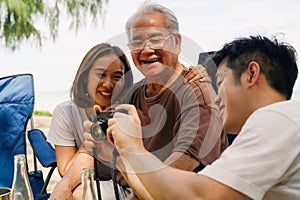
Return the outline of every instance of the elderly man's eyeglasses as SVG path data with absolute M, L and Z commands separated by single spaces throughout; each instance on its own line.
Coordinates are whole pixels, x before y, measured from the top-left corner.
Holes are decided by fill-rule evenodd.
M 153 37 L 146 40 L 145 41 L 141 40 L 133 40 L 128 43 L 128 46 L 131 51 L 136 53 L 141 51 L 146 45 L 152 49 L 162 49 L 165 45 L 166 41 L 174 35 L 172 34 L 165 37 Z

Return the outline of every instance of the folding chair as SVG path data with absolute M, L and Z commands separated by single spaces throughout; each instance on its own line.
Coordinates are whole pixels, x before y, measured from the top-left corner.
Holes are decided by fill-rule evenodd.
M 14 155 L 19 154 L 25 154 L 27 159 L 26 134 L 27 124 L 32 115 L 34 104 L 34 89 L 33 76 L 30 74 L 19 74 L 0 78 L 0 138 L 1 136 L 0 145 L 0 187 L 7 187 L 11 188 L 13 179 L 14 169 Z M 41 137 L 42 133 L 39 129 L 34 129 L 29 131 L 28 136 L 30 139 L 31 145 L 33 149 L 35 162 L 34 171 L 28 173 L 31 186 L 36 199 L 44 199 L 46 193 L 46 188 L 53 171 L 56 166 L 55 152 L 51 145 L 45 141 L 45 137 Z M 42 171 L 37 170 L 36 155 L 43 166 L 44 167 L 52 167 L 44 183 Z M 30 122 L 33 128 L 33 121 Z M 43 152 L 38 150 L 43 149 Z M 46 156 L 45 152 L 49 153 Z M 40 147 L 35 149 L 36 146 Z M 40 195 L 37 194 L 43 194 L 44 196 Z M 27 164 L 27 170 L 28 168 L 28 162 Z

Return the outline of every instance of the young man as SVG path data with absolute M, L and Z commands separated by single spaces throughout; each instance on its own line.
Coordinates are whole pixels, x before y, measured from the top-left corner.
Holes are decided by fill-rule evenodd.
M 259 36 L 253 36 L 248 38 L 241 38 L 225 45 L 221 50 L 217 52 L 214 58 L 218 68 L 216 77 L 217 81 L 220 107 L 223 111 L 225 132 L 240 133 L 231 146 L 224 151 L 220 158 L 197 174 L 173 168 L 165 165 L 145 149 L 141 140 L 141 133 L 140 120 L 133 105 L 121 105 L 116 109 L 125 109 L 129 110 L 129 115 L 117 113 L 109 122 L 108 136 L 119 152 L 120 156 L 119 168 L 125 174 L 135 173 L 139 179 L 127 179 L 131 186 L 140 199 L 228 199 L 232 200 L 239 199 L 262 199 L 279 200 L 286 199 L 293 200 L 300 199 L 300 101 L 289 101 L 298 72 L 294 48 L 287 44 L 278 42 L 276 38 L 272 41 L 265 37 Z M 147 196 L 144 195 L 143 190 L 147 190 Z

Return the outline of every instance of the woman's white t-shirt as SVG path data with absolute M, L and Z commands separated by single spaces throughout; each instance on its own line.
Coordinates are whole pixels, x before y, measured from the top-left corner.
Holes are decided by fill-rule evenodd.
M 76 104 L 69 100 L 57 105 L 54 111 L 47 139 L 47 141 L 55 145 L 64 146 L 75 146 L 78 148 L 81 146 L 84 140 L 83 134 L 85 131 L 83 124 L 84 121 L 88 120 L 88 116 L 86 114 L 84 109 L 77 106 Z

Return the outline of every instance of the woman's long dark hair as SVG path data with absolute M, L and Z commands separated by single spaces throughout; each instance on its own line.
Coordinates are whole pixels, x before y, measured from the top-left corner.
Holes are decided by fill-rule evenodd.
M 121 61 L 124 67 L 124 85 L 121 92 L 118 96 L 121 96 L 123 92 L 133 84 L 133 77 L 131 69 L 129 62 L 124 53 L 120 48 L 116 46 L 112 46 L 107 43 L 102 43 L 97 45 L 90 49 L 84 57 L 78 69 L 70 91 L 70 97 L 73 102 L 80 107 L 85 108 L 94 106 L 94 100 L 88 95 L 87 88 L 88 75 L 95 60 L 101 57 L 109 55 L 116 55 Z

